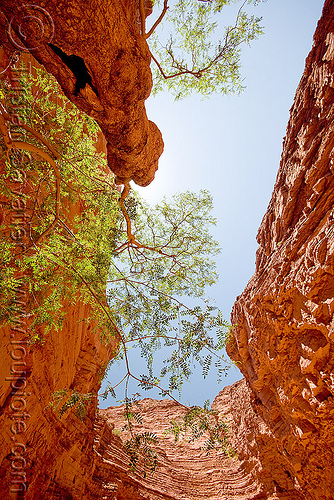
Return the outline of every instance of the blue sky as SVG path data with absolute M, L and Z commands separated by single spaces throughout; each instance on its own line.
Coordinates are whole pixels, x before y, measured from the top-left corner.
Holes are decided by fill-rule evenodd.
M 164 196 L 168 197 L 178 191 L 208 189 L 213 195 L 215 208 L 213 213 L 219 221 L 214 233 L 223 250 L 217 260 L 220 278 L 219 283 L 208 290 L 208 295 L 213 298 L 228 321 L 236 296 L 240 295 L 255 270 L 256 234 L 270 199 L 279 166 L 283 140 L 295 92 L 304 69 L 306 57 L 312 46 L 314 32 L 323 7 L 323 0 L 269 0 L 254 7 L 254 13 L 263 19 L 265 33 L 249 47 L 243 48 L 242 63 L 242 74 L 245 79 L 246 90 L 239 96 L 214 95 L 209 99 L 202 100 L 198 95 L 176 103 L 170 94 L 164 93 L 149 98 L 146 105 L 148 115 L 159 127 L 163 135 L 165 147 L 155 179 L 151 185 L 137 190 L 151 203 L 158 202 Z M 201 404 L 208 398 L 212 401 L 214 397 L 223 387 L 241 378 L 240 372 L 233 367 L 228 377 L 218 386 L 213 376 L 203 380 L 200 369 L 184 387 L 182 401 L 192 404 Z M 103 407 L 116 404 L 114 399 L 103 402 Z M 110 370 L 109 379 L 118 377 Z M 143 396 L 156 397 L 148 391 Z

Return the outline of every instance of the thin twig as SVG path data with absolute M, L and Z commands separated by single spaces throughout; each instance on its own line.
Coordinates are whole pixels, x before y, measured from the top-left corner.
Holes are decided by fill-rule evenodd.
M 10 134 L 10 131 L 6 124 L 10 120 L 10 116 L 2 104 L 0 102 L 0 130 L 3 136 L 7 151 L 7 156 L 9 159 L 9 152 L 14 149 L 29 151 L 36 153 L 47 161 L 51 166 L 53 168 L 56 179 L 56 193 L 55 214 L 55 218 L 51 225 L 42 233 L 34 243 L 35 245 L 48 235 L 57 224 L 59 219 L 60 203 L 60 185 L 61 179 L 60 172 L 53 158 L 46 152 L 34 145 L 21 141 L 13 141 Z M 29 132 L 37 138 L 59 159 L 59 155 L 52 145 L 40 134 L 26 125 L 24 124 L 20 124 L 21 127 Z

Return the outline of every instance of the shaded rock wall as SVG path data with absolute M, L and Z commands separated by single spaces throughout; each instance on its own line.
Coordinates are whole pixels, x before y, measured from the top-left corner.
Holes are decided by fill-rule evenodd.
M 98 392 L 106 365 L 117 349 L 119 339 L 113 337 L 107 344 L 101 341 L 102 332 L 94 318 L 95 308 L 81 302 L 73 303 L 64 302 L 60 313 L 64 314 L 63 326 L 57 331 L 53 326 L 47 334 L 43 324 L 36 329 L 41 341 L 31 342 L 29 327 L 31 322 L 30 303 L 36 299 L 25 284 L 25 276 L 17 269 L 16 276 L 22 277 L 23 286 L 16 288 L 14 302 L 19 306 L 13 324 L 0 327 L 0 498 L 5 500 L 19 498 L 30 500 L 78 499 L 89 498 L 96 487 L 92 481 L 94 469 L 93 431 L 97 401 L 96 396 L 88 406 L 87 416 L 82 422 L 71 410 L 60 420 L 48 406 L 53 392 L 66 388 L 84 394 Z M 17 165 L 11 176 L 7 177 L 6 159 L 2 143 L 0 155 L 0 177 L 6 176 L 6 188 L 14 194 L 9 200 L 3 191 L 0 197 L 0 251 L 3 258 L 5 241 L 15 242 L 14 254 L 18 255 L 31 244 L 29 237 L 29 221 L 34 211 L 34 204 L 23 202 L 25 194 L 29 194 L 33 177 L 25 154 L 16 158 L 12 165 Z M 78 203 L 62 201 L 68 227 L 73 229 L 74 218 L 81 214 L 85 207 L 80 198 Z M 18 75 L 17 71 L 8 71 L 6 76 L 10 85 L 17 87 Z M 5 51 L 0 50 L 0 66 L 3 71 L 9 64 Z M 30 63 L 33 70 L 38 65 L 29 54 L 22 57 L 27 68 Z M 96 149 L 105 151 L 105 144 L 102 135 Z M 36 204 L 43 202 L 42 188 Z M 11 127 L 13 138 L 17 129 Z
M 107 363 L 114 353 L 118 343 L 116 338 L 106 346 L 100 341 L 100 333 L 94 321 L 85 321 L 95 313 L 88 305 L 64 303 L 65 319 L 61 331 L 50 330 L 44 345 L 27 343 L 30 293 L 23 287 L 16 292 L 21 309 L 15 324 L 0 329 L 1 338 L 0 351 L 0 499 L 18 498 L 35 499 L 64 499 L 101 498 L 94 482 L 93 428 L 97 403 L 96 398 L 88 408 L 88 415 L 82 423 L 73 412 L 66 413 L 61 421 L 46 407 L 54 391 L 65 388 L 76 390 L 81 393 L 97 393 Z M 144 185 L 152 180 L 163 145 L 160 132 L 146 117 L 144 101 L 150 92 L 152 84 L 149 66 L 150 58 L 146 43 L 139 34 L 137 2 L 130 1 L 93 4 L 78 2 L 37 2 L 28 10 L 25 2 L 3 1 L 0 8 L 1 71 L 5 70 L 14 51 L 28 46 L 34 55 L 61 83 L 66 94 L 78 107 L 97 119 L 105 134 L 106 142 L 101 141 L 102 149 L 107 149 L 110 168 L 121 177 L 132 178 Z M 75 97 L 75 77 L 45 43 L 51 40 L 69 54 L 76 54 L 83 58 L 98 89 L 97 97 L 88 85 Z M 10 239 L 10 226 L 14 217 L 29 220 L 31 207 L 23 215 L 19 201 L 11 207 L 6 198 L 0 198 L 1 234 Z M 16 189 L 18 201 L 29 187 L 26 182 L 14 181 L 8 188 Z M 27 15 L 36 15 L 45 30 L 41 39 L 34 17 L 22 19 Z M 72 206 L 67 221 L 71 228 L 71 218 L 80 212 L 82 206 Z M 18 80 L 8 70 L 4 75 L 15 87 Z M 0 157 L 0 175 L 5 172 L 5 155 Z M 26 39 L 12 35 L 20 26 Z M 18 245 L 18 253 L 24 248 Z M 21 176 L 24 180 L 24 165 Z
M 81 303 L 63 303 L 64 321 L 59 331 L 54 328 L 44 336 L 42 326 L 40 332 L 44 342 L 29 343 L 29 302 L 34 299 L 24 284 L 16 289 L 14 300 L 19 307 L 12 325 L 0 327 L 0 495 L 0 499 L 24 498 L 28 500 L 67 498 L 82 499 L 91 489 L 90 483 L 94 468 L 93 443 L 93 427 L 97 402 L 95 397 L 88 409 L 88 416 L 82 421 L 69 411 L 60 421 L 50 408 L 46 408 L 54 391 L 66 388 L 72 389 L 84 394 L 98 391 L 106 364 L 113 355 L 118 346 L 118 338 L 113 338 L 106 346 L 100 339 L 100 332 L 94 320 L 86 321 L 94 315 L 94 311 L 89 305 Z M 28 208 L 23 212 L 19 210 L 21 195 L 29 189 L 28 182 L 8 182 L 7 187 L 17 193 L 10 205 L 4 196 L 0 196 L 0 236 L 10 240 L 13 233 L 9 226 L 19 218 L 29 220 L 33 207 Z M 75 216 L 81 208 L 74 205 L 67 221 L 71 228 L 71 215 Z M 4 157 L 0 157 L 0 176 L 5 172 Z M 27 231 L 27 225 L 20 225 L 20 231 Z

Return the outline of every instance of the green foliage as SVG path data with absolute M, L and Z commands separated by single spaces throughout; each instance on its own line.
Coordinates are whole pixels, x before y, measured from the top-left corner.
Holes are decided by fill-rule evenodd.
M 142 416 L 140 410 L 140 403 L 137 399 L 139 395 L 138 393 L 131 398 L 126 397 L 125 401 L 124 414 L 127 423 L 122 430 L 130 432 L 130 437 L 125 444 L 125 448 L 129 456 L 129 466 L 133 471 L 140 468 L 144 477 L 146 477 L 148 469 L 152 473 L 155 471 L 158 464 L 158 460 L 156 452 L 151 446 L 158 443 L 157 435 L 149 431 L 139 432 L 135 429 L 133 424 L 134 420 L 140 427 L 142 424 Z
M 211 237 L 210 229 L 216 222 L 212 215 L 212 197 L 203 189 L 198 195 L 190 192 L 176 194 L 171 201 L 165 200 L 151 208 L 135 194 L 128 196 L 125 203 L 135 237 L 140 245 L 132 245 L 128 234 L 128 228 L 119 207 L 119 194 L 114 188 L 114 177 L 108 170 L 105 155 L 97 152 L 95 147 L 98 129 L 93 121 L 81 113 L 61 94 L 54 79 L 38 69 L 35 75 L 23 75 L 21 80 L 20 109 L 22 122 L 44 137 L 52 149 L 20 125 L 14 132 L 24 135 L 24 141 L 50 153 L 56 161 L 60 174 L 59 215 L 56 219 L 57 190 L 53 165 L 34 152 L 25 153 L 23 165 L 27 188 L 20 195 L 26 206 L 25 213 L 29 229 L 27 250 L 15 253 L 6 228 L 0 233 L 2 273 L 0 277 L 1 290 L 0 305 L 2 322 L 11 323 L 16 313 L 15 294 L 23 279 L 28 292 L 28 331 L 31 344 L 35 347 L 46 342 L 48 330 L 61 328 L 66 317 L 66 305 L 88 304 L 92 313 L 83 320 L 94 323 L 106 342 L 117 332 L 121 340 L 119 353 L 115 360 L 125 360 L 125 376 L 117 383 L 109 383 L 104 395 L 116 396 L 116 387 L 126 380 L 125 411 L 130 438 L 126 445 L 132 469 L 140 462 L 144 472 L 155 469 L 157 458 L 151 445 L 156 443 L 156 435 L 135 430 L 132 422 L 140 423 L 140 412 L 133 408 L 139 403 L 127 396 L 127 383 L 132 377 L 143 390 L 158 388 L 161 394 L 173 397 L 174 390 L 180 393 L 183 383 L 190 377 L 194 363 L 200 364 L 204 378 L 214 364 L 219 381 L 226 371 L 225 357 L 220 353 L 224 348 L 229 326 L 218 309 L 205 298 L 206 288 L 218 279 L 213 258 L 219 252 L 218 243 Z M 61 418 L 73 406 L 79 418 L 83 418 L 92 395 L 64 389 L 53 394 L 50 404 Z M 11 188 L 11 176 L 20 160 L 20 151 L 12 150 L 6 165 L 6 174 L 0 182 L 0 193 L 10 203 L 17 195 Z M 132 346 L 140 349 L 140 355 L 147 363 L 147 372 L 139 376 L 129 370 L 128 351 Z M 5 97 L 4 104 L 9 113 L 13 112 L 12 95 L 3 82 L 0 90 Z M 165 357 L 162 369 L 156 375 L 154 364 L 156 352 L 164 348 Z M 219 441 L 207 425 L 211 441 Z M 204 420 L 205 415 L 198 411 L 195 416 Z M 2 152 L 5 157 L 5 144 L 0 141 Z M 101 379 L 106 366 L 97 373 Z M 185 303 L 185 297 L 191 298 L 190 306 Z M 108 285 L 106 307 L 106 281 Z M 160 385 L 166 381 L 166 389 Z
M 18 308 L 13 299 L 17 290 L 22 282 L 21 278 L 16 275 L 13 263 L 13 256 L 14 244 L 8 240 L 8 236 L 0 235 L 0 248 L 1 246 L 0 258 L 0 324 L 10 318 L 15 317 Z
M 124 342 L 117 359 L 124 357 L 127 346 L 139 348 L 148 368 L 147 373 L 140 376 L 139 386 L 145 390 L 159 386 L 161 379 L 168 376 L 168 391 L 180 391 L 184 381 L 188 380 L 192 372 L 191 365 L 197 362 L 202 367 L 204 377 L 208 372 L 210 363 L 208 355 L 216 358 L 215 366 L 217 370 L 219 380 L 226 371 L 226 365 L 223 366 L 224 357 L 216 353 L 225 347 L 225 336 L 229 325 L 223 318 L 221 312 L 204 298 L 207 286 L 217 281 L 216 265 L 212 257 L 219 252 L 218 245 L 210 233 L 210 227 L 217 222 L 211 215 L 212 199 L 208 191 L 202 190 L 198 195 L 188 192 L 175 195 L 170 203 L 165 200 L 154 207 L 148 207 L 142 200 L 135 198 L 136 211 L 132 214 L 133 232 L 145 248 L 131 248 L 119 255 L 119 262 L 112 262 L 108 292 L 108 301 L 112 309 L 117 312 L 116 321 L 124 336 Z M 172 348 L 164 349 L 165 355 L 164 365 L 159 375 L 153 375 L 154 353 L 163 348 Z M 178 298 L 184 296 L 201 298 L 201 304 L 190 307 Z M 152 246 L 157 251 L 151 252 Z M 170 356 L 166 354 L 172 349 Z
M 75 414 L 79 419 L 83 421 L 87 413 L 87 405 L 89 405 L 93 397 L 93 393 L 82 394 L 74 390 L 64 388 L 58 391 L 56 391 L 52 394 L 51 399 L 46 408 L 52 408 L 53 410 L 58 416 L 61 419 L 66 412 L 71 408 L 75 409 Z
M 106 388 L 102 394 L 101 395 L 102 399 L 105 400 L 111 395 L 112 397 L 116 399 L 117 396 L 114 387 L 109 383 L 108 383 Z
M 12 173 L 25 155 L 23 165 L 26 176 L 26 184 L 29 188 L 21 197 L 25 203 L 25 214 L 29 235 L 28 251 L 14 258 L 13 244 L 8 243 L 8 235 L 3 235 L 1 243 L 2 274 L 1 315 L 3 321 L 11 321 L 15 313 L 13 307 L 18 275 L 23 276 L 30 298 L 28 306 L 30 314 L 29 332 L 32 341 L 43 325 L 43 336 L 52 328 L 61 328 L 66 312 L 63 306 L 65 301 L 74 304 L 82 302 L 97 305 L 88 286 L 101 301 L 105 301 L 105 285 L 110 261 L 114 250 L 119 216 L 118 194 L 113 188 L 113 176 L 108 170 L 105 155 L 96 151 L 98 128 L 94 121 L 82 113 L 60 93 L 58 85 L 53 77 L 38 69 L 35 76 L 22 72 L 20 84 L 20 121 L 42 135 L 60 154 L 57 164 L 61 175 L 60 194 L 60 215 L 57 225 L 41 244 L 34 244 L 55 219 L 55 182 L 54 171 L 47 162 L 35 153 L 29 154 L 13 150 L 7 165 L 7 172 L 0 185 L 1 193 L 10 202 L 18 197 L 17 192 L 8 190 Z M 45 151 L 49 150 L 38 139 L 20 126 L 15 126 L 14 134 Z M 99 327 L 105 329 L 106 337 L 113 333 L 113 328 L 103 315 L 98 315 Z M 10 113 L 14 96 L 2 81 L 3 90 L 6 95 L 5 106 Z M 77 212 L 69 227 L 68 216 L 74 205 Z M 14 221 L 11 228 L 18 227 Z
M 224 422 L 219 420 L 217 411 L 209 408 L 209 402 L 207 401 L 203 408 L 197 406 L 193 406 L 188 410 L 180 421 L 172 420 L 170 428 L 165 431 L 165 435 L 170 434 L 174 436 L 176 442 L 181 438 L 187 438 L 189 443 L 190 442 L 200 439 L 204 436 L 206 439 L 202 446 L 202 449 L 206 450 L 208 454 L 212 449 L 221 449 L 227 456 L 231 457 L 235 456 L 235 453 L 231 447 L 228 440 L 228 425 Z
M 147 431 L 142 433 L 133 433 L 133 435 L 130 439 L 126 441 L 125 448 L 129 456 L 129 465 L 132 470 L 136 470 L 138 467 L 138 463 L 143 456 L 143 477 L 146 477 L 148 468 L 152 474 L 156 469 L 158 461 L 156 453 L 150 444 L 157 444 L 157 438 L 155 434 Z
M 228 94 L 241 92 L 244 88 L 240 71 L 241 45 L 248 44 L 263 33 L 260 23 L 262 19 L 248 14 L 243 9 L 246 3 L 258 4 L 261 0 L 247 0 L 243 2 L 236 16 L 235 23 L 228 26 L 222 31 L 218 21 L 223 8 L 240 0 L 168 0 L 169 7 L 163 22 L 148 40 L 155 62 L 151 62 L 154 79 L 154 93 L 166 87 L 175 95 L 176 99 L 184 98 L 194 91 L 206 96 L 216 92 Z M 163 1 L 154 2 L 161 10 Z M 221 36 L 216 33 L 223 32 Z
M 135 249 L 131 249 L 131 256 L 125 255 L 124 261 L 129 273 L 133 275 L 140 275 L 145 281 L 158 282 L 158 290 L 160 291 L 197 296 L 203 296 L 206 286 L 213 284 L 217 281 L 216 264 L 212 257 L 219 253 L 218 243 L 214 240 L 210 232 L 211 227 L 216 224 L 216 220 L 211 214 L 213 203 L 210 193 L 202 189 L 199 194 L 188 192 L 175 194 L 171 200 L 165 199 L 154 207 L 150 207 L 142 200 L 136 198 L 136 212 L 133 218 L 133 229 L 142 245 L 154 248 L 158 251 L 154 253 L 144 249 L 140 252 Z

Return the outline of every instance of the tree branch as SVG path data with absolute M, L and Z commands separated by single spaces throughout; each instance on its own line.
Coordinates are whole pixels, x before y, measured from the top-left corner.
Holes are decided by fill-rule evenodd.
M 164 5 L 163 10 L 159 17 L 145 36 L 146 39 L 150 37 L 152 35 L 156 28 L 162 21 L 169 7 L 168 6 L 168 0 L 164 0 Z
M 130 186 L 129 181 L 125 181 L 124 185 L 119 202 L 120 207 L 126 222 L 126 229 L 128 241 L 127 241 L 114 250 L 115 254 L 120 254 L 126 249 L 134 248 L 135 249 L 145 249 L 154 252 L 158 253 L 163 256 L 174 259 L 176 258 L 176 255 L 171 255 L 164 252 L 160 249 L 139 243 L 136 239 L 132 232 L 132 228 L 131 221 L 126 208 L 124 202 L 130 191 Z
M 236 30 L 239 30 L 238 23 L 242 10 L 247 0 L 244 1 L 239 9 L 237 14 L 236 19 L 234 26 L 227 30 L 223 47 L 219 49 L 218 54 L 204 67 L 198 70 L 192 69 L 182 65 L 176 61 L 171 51 L 165 46 L 166 50 L 172 59 L 172 63 L 171 65 L 181 70 L 171 75 L 166 75 L 160 64 L 151 51 L 151 56 L 153 60 L 157 66 L 160 72 L 164 79 L 168 79 L 177 77 L 182 75 L 187 74 L 191 75 L 198 79 L 202 77 L 203 73 L 207 72 L 210 68 L 222 58 L 228 47 L 228 38 L 231 33 Z M 199 1 L 211 3 L 211 0 L 199 0 Z M 243 41 L 242 39 L 235 47 L 239 46 Z M 148 36 L 152 33 L 149 32 Z
M 171 75 L 166 75 L 163 70 L 160 64 L 157 60 L 153 55 L 151 51 L 151 56 L 153 60 L 156 64 L 158 68 L 164 79 L 168 79 L 183 75 L 184 74 L 190 74 L 198 78 L 200 78 L 202 75 L 202 70 L 197 71 L 195 72 L 191 70 L 187 69 L 185 69 Z
M 0 102 L 0 130 L 3 136 L 7 151 L 7 158 L 9 158 L 9 154 L 12 149 L 16 149 L 30 151 L 37 154 L 47 161 L 51 166 L 53 168 L 56 179 L 56 191 L 55 214 L 55 218 L 51 225 L 42 233 L 34 243 L 35 246 L 38 243 L 49 234 L 59 221 L 60 201 L 60 185 L 61 179 L 60 172 L 53 158 L 46 152 L 34 145 L 21 141 L 12 141 L 9 129 L 6 124 L 9 120 L 10 116 L 6 111 L 3 105 Z M 59 155 L 55 149 L 45 140 L 43 136 L 29 127 L 21 123 L 20 126 L 29 132 L 41 141 L 45 145 L 49 148 L 52 153 L 54 153 L 58 159 Z
M 144 37 L 145 35 L 145 21 L 146 17 L 145 15 L 144 0 L 139 0 L 139 7 L 141 26 L 141 33 Z

